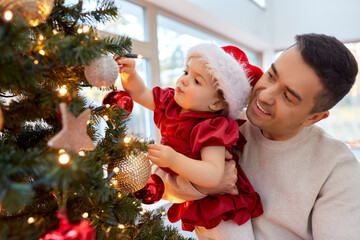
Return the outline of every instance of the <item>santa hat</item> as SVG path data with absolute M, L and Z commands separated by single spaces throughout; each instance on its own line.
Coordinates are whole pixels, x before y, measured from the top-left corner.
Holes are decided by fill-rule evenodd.
M 190 48 L 187 55 L 186 64 L 187 64 L 191 57 L 198 57 L 204 61 L 209 72 L 217 81 L 217 87 L 223 92 L 225 100 L 228 104 L 229 108 L 229 117 L 235 119 L 239 118 L 241 112 L 248 103 L 252 87 L 261 76 L 263 73 L 261 69 L 250 64 L 245 53 L 235 46 L 230 46 L 220 47 L 212 43 L 202 43 Z

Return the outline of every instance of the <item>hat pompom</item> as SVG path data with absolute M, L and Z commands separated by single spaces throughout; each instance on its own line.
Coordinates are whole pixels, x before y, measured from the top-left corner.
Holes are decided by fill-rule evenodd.
M 190 60 L 191 57 L 199 57 L 205 62 L 209 72 L 217 81 L 219 89 L 224 93 L 224 97 L 229 106 L 229 117 L 235 119 L 239 118 L 241 112 L 248 102 L 251 92 L 251 88 L 262 75 L 263 73 L 260 68 L 257 67 L 250 64 L 246 55 L 242 50 L 234 46 L 230 46 L 220 47 L 212 43 L 202 43 L 191 48 L 188 52 L 186 63 Z

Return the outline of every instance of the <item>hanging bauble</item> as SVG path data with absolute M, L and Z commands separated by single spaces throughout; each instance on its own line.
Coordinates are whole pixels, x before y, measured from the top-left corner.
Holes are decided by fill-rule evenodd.
M 108 105 L 106 104 L 112 105 L 110 106 L 116 105 L 122 109 L 126 110 L 129 113 L 126 115 L 130 115 L 132 113 L 133 107 L 133 101 L 131 97 L 127 92 L 118 90 L 113 90 L 115 91 L 110 92 L 106 95 L 105 96 L 102 102 L 102 105 Z
M 134 195 L 137 199 L 141 199 L 143 204 L 152 204 L 158 202 L 162 198 L 165 189 L 164 184 L 161 178 L 157 175 L 152 173 L 151 177 L 145 186 L 145 187 L 134 193 Z
M 12 11 L 14 15 L 20 16 L 26 19 L 30 26 L 34 27 L 38 25 L 46 19 L 51 13 L 54 6 L 54 0 L 0 0 L 0 12 L 2 13 L 8 10 Z
M 3 114 L 1 108 L 0 109 L 0 131 L 1 131 L 3 127 L 4 119 Z
M 118 77 L 119 73 L 119 68 L 115 60 L 109 56 L 105 55 L 102 56 L 91 61 L 90 65 L 84 67 L 84 74 L 86 79 L 91 85 L 99 88 L 108 87 L 112 86 L 115 82 Z
M 149 179 L 151 175 L 150 163 L 147 157 L 144 153 L 132 153 L 126 157 L 128 158 L 116 160 L 111 163 L 108 169 L 109 174 L 115 167 L 119 168 L 119 172 L 111 180 L 111 182 L 118 191 L 130 193 L 135 192 L 139 190 L 145 186 Z
M 47 240 L 95 240 L 95 232 L 93 228 L 90 224 L 89 221 L 84 219 L 77 223 L 69 223 L 66 213 L 66 210 L 62 209 L 59 209 L 56 214 L 58 219 L 59 219 L 59 228 L 51 231 L 45 235 L 42 239 Z

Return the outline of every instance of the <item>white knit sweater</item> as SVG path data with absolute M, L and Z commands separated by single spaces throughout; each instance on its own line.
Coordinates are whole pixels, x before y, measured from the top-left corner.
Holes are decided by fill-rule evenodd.
M 255 189 L 260 194 L 265 212 L 259 217 L 252 219 L 255 236 L 257 240 L 293 240 L 304 239 L 327 240 L 360 240 L 360 163 L 348 147 L 342 142 L 334 139 L 317 126 L 312 126 L 301 130 L 298 135 L 288 141 L 274 141 L 264 138 L 259 129 L 253 126 L 248 121 L 239 128 L 247 140 L 244 151 L 240 156 L 240 164 Z M 180 177 L 175 177 L 165 173 L 159 169 L 155 169 L 156 173 L 162 177 L 166 185 L 166 191 L 164 198 L 175 202 L 181 199 L 190 200 L 205 197 L 194 189 L 190 183 Z

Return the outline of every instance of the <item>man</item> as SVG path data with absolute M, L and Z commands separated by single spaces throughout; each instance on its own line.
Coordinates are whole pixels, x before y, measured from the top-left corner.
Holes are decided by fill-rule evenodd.
M 242 117 L 249 120 L 239 128 L 247 140 L 244 151 L 239 153 L 239 163 L 255 189 L 261 196 L 264 212 L 261 216 L 252 219 L 255 238 L 259 240 L 276 239 L 313 239 L 317 240 L 342 239 L 360 239 L 360 164 L 354 155 L 344 143 L 329 136 L 320 128 L 315 123 L 329 116 L 329 110 L 347 94 L 354 83 L 358 69 L 355 59 L 342 43 L 331 36 L 313 34 L 296 36 L 296 44 L 285 51 L 273 64 L 254 86 L 246 113 Z M 201 193 L 209 194 L 230 193 L 235 194 L 236 190 L 233 184 L 235 173 L 234 164 L 228 163 L 221 186 L 215 189 L 194 188 L 185 178 L 169 176 L 157 168 L 154 172 L 161 176 L 165 183 L 166 191 L 163 198 L 172 201 L 199 199 L 205 196 Z M 199 228 L 195 230 L 199 239 L 221 239 L 221 233 L 215 232 L 209 235 L 203 235 L 203 229 Z M 241 236 L 234 236 L 234 239 L 241 239 Z

